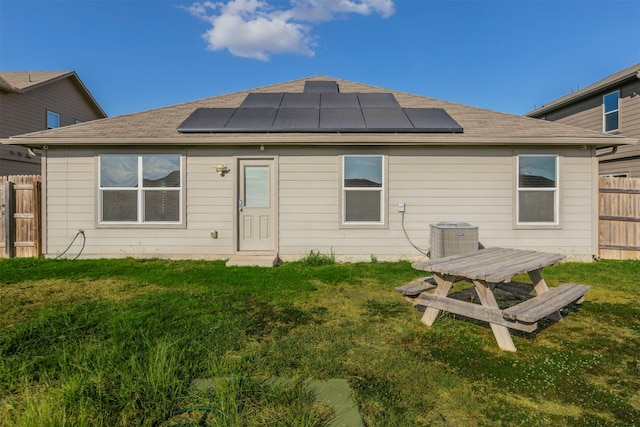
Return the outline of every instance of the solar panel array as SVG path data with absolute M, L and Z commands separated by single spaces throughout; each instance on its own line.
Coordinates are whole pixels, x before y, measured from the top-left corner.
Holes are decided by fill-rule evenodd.
M 307 81 L 304 93 L 250 93 L 238 108 L 198 108 L 177 128 L 180 133 L 203 133 L 286 132 L 350 132 L 395 133 L 422 132 L 427 133 L 460 133 L 464 130 L 445 110 L 434 108 L 402 108 L 392 93 L 339 93 L 336 82 L 316 81 Z

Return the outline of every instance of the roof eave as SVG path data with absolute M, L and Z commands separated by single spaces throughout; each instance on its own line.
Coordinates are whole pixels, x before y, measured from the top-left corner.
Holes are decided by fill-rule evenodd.
M 406 146 L 488 146 L 538 145 L 555 146 L 570 145 L 603 147 L 625 145 L 634 145 L 638 143 L 637 139 L 625 137 L 600 136 L 588 137 L 540 137 L 536 136 L 500 137 L 474 137 L 450 134 L 442 137 L 420 134 L 264 134 L 210 134 L 196 137 L 140 138 L 75 138 L 71 139 L 61 138 L 40 138 L 34 137 L 24 138 L 16 137 L 0 140 L 0 143 L 41 148 L 45 146 L 90 146 L 125 146 L 212 145 L 231 145 L 236 146 L 259 145 L 309 145 L 330 145 L 366 146 L 379 145 Z
M 629 80 L 640 79 L 640 71 L 634 71 L 601 85 L 595 85 L 576 92 L 565 99 L 561 98 L 546 105 L 540 107 L 524 115 L 528 117 L 538 118 L 543 115 L 563 107 L 567 105 L 591 96 L 599 92 L 605 91 L 621 84 Z

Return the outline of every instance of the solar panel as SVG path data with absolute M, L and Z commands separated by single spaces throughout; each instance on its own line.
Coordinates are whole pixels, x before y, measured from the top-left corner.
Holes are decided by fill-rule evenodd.
M 445 110 L 438 108 L 405 108 L 404 110 L 414 127 L 424 132 L 437 132 L 458 133 L 462 133 L 463 129 Z
M 271 130 L 294 130 L 298 131 L 307 130 L 314 130 L 319 128 L 319 108 L 280 108 L 271 128 Z
M 320 93 L 285 93 L 280 108 L 320 108 Z
M 365 121 L 362 114 L 362 110 L 358 108 L 320 108 L 320 129 L 341 131 L 339 130 L 354 129 L 366 129 Z
M 353 93 L 322 93 L 321 96 L 320 108 L 361 108 L 358 100 L 357 94 Z
M 394 95 L 390 93 L 359 93 L 357 94 L 361 108 L 400 108 L 400 106 L 396 99 Z
M 304 92 L 307 93 L 339 93 L 338 85 L 336 81 L 305 81 Z
M 238 108 L 225 127 L 225 130 L 267 131 L 271 129 L 274 120 L 278 109 L 274 108 Z
M 187 133 L 212 132 L 217 129 L 224 128 L 231 117 L 236 110 L 235 108 L 198 108 L 186 119 L 178 126 L 178 132 Z
M 445 110 L 438 108 L 401 108 L 393 93 L 338 93 L 337 82 L 305 82 L 305 93 L 249 93 L 239 108 L 198 108 L 178 126 L 178 132 L 185 133 L 228 132 L 339 132 L 462 133 L 463 129 Z
M 243 102 L 240 107 L 243 108 L 253 108 L 268 107 L 277 108 L 280 106 L 284 93 L 249 93 Z
M 414 127 L 401 108 L 364 108 L 362 109 L 367 129 L 391 130 L 408 129 L 413 130 Z

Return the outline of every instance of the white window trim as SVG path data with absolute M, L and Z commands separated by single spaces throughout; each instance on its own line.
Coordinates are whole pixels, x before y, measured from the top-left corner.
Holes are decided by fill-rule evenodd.
M 623 178 L 627 178 L 629 177 L 629 173 L 628 172 L 624 172 L 622 173 L 616 173 L 602 174 L 598 176 L 603 177 Z
M 185 160 L 183 155 L 167 153 L 153 153 L 137 154 L 127 153 L 117 154 L 104 154 L 98 155 L 98 209 L 97 213 L 99 226 L 150 227 L 175 227 L 184 225 L 183 215 L 185 202 L 184 185 L 184 164 Z M 143 157 L 146 155 L 178 155 L 180 158 L 180 187 L 143 187 Z M 112 157 L 115 156 L 137 156 L 138 168 L 138 182 L 137 187 L 114 187 L 102 188 L 101 177 L 101 161 L 103 157 Z M 144 191 L 167 190 L 179 192 L 179 221 L 143 221 L 144 213 Z M 102 216 L 103 212 L 102 201 L 102 197 L 103 191 L 137 191 L 137 221 L 103 221 Z
M 560 225 L 560 156 L 556 154 L 518 154 L 516 157 L 516 166 L 515 171 L 516 179 L 515 194 L 516 192 L 515 215 L 516 226 L 519 228 L 526 228 L 530 227 L 537 228 L 558 228 Z M 556 177 L 556 186 L 552 188 L 547 187 L 533 188 L 528 187 L 523 189 L 520 188 L 520 161 L 521 157 L 534 157 L 555 157 Z M 529 191 L 551 191 L 555 192 L 554 197 L 554 222 L 520 222 L 520 193 Z
M 340 186 L 341 190 L 340 201 L 341 199 L 340 212 L 341 221 L 340 222 L 341 228 L 375 228 L 386 227 L 387 221 L 386 203 L 387 183 L 386 173 L 387 167 L 387 156 L 380 154 L 343 154 L 341 160 L 341 182 Z M 370 187 L 345 187 L 345 159 L 348 157 L 377 157 L 381 158 L 382 188 Z M 375 191 L 380 192 L 380 221 L 373 222 L 371 221 L 346 221 L 346 192 L 350 190 L 361 191 Z
M 602 112 L 603 110 L 602 119 L 602 128 L 604 133 L 609 133 L 618 132 L 620 128 L 620 92 L 621 91 L 618 90 L 605 94 L 602 99 Z M 605 98 L 610 95 L 615 94 L 613 93 L 617 94 L 617 108 L 610 111 L 606 111 Z M 614 129 L 606 130 L 606 121 L 607 115 L 611 114 L 616 112 L 618 115 L 617 127 Z
M 60 116 L 61 115 L 57 113 L 49 110 L 47 110 L 46 115 L 46 123 L 47 129 L 55 129 L 61 127 Z M 50 115 L 52 115 L 56 117 L 57 118 L 58 126 L 50 126 Z

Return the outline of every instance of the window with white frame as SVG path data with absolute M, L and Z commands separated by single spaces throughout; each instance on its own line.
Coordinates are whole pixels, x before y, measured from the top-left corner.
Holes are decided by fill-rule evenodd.
M 518 155 L 517 160 L 518 179 L 517 188 L 517 223 L 521 225 L 558 225 L 559 211 L 558 160 L 558 155 Z
M 343 155 L 342 212 L 343 224 L 382 224 L 384 216 L 384 159 L 382 155 Z
M 99 222 L 104 223 L 180 223 L 182 215 L 182 195 L 181 156 L 172 154 L 152 154 L 148 155 L 100 155 L 99 160 Z
M 47 129 L 52 129 L 61 127 L 60 126 L 60 115 L 56 113 L 51 111 L 47 111 L 47 117 L 46 115 L 47 121 Z
M 608 94 L 603 97 L 603 131 L 608 132 L 619 131 L 619 101 L 620 91 L 615 91 Z

